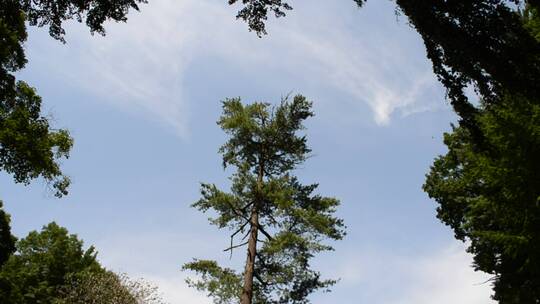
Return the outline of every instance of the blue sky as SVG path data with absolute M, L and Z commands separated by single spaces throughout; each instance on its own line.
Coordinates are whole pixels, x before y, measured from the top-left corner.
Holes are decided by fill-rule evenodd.
M 474 272 L 464 245 L 454 240 L 451 231 L 435 219 L 435 205 L 420 188 L 433 157 L 445 151 L 441 137 L 456 119 L 444 97 L 444 91 L 435 79 L 419 36 L 407 25 L 405 17 L 396 17 L 391 1 L 369 1 L 364 8 L 358 10 L 352 0 L 328 1 L 296 0 L 287 18 L 269 21 L 269 35 L 259 39 L 234 17 L 238 8 L 228 6 L 224 0 L 156 0 L 129 15 L 128 24 L 107 24 L 107 37 L 91 36 L 83 25 L 67 23 L 67 46 L 50 39 L 44 29 L 32 29 L 26 46 L 29 63 L 20 76 L 38 89 L 44 100 L 44 108 L 57 127 L 70 129 L 76 144 L 63 169 L 73 180 L 69 196 L 56 200 L 41 180 L 28 186 L 16 185 L 7 174 L 0 177 L 3 187 L 0 194 L 12 216 L 13 231 L 20 237 L 54 220 L 99 249 L 99 259 L 111 269 L 146 278 L 158 285 L 170 303 L 210 304 L 210 300 L 185 285 L 181 265 L 195 257 L 216 259 L 230 266 L 242 265 L 245 255 L 239 252 L 231 260 L 221 251 L 228 245 L 228 233 L 207 224 L 206 217 L 188 206 L 199 198 L 199 182 L 212 182 L 227 188 L 229 171 L 223 171 L 217 149 L 227 139 L 216 124 L 223 98 L 241 96 L 245 102 L 261 101 L 276 102 L 289 92 L 303 94 L 313 101 L 316 116 L 307 123 L 307 134 L 314 155 L 296 172 L 305 183 L 319 182 L 321 194 L 342 199 L 340 213 L 349 228 L 347 237 L 335 245 L 337 251 L 317 257 L 315 265 L 326 277 L 342 278 L 331 293 L 314 294 L 312 303 L 379 303 L 384 304 L 463 303 L 489 303 L 490 285 L 482 284 L 489 276 Z

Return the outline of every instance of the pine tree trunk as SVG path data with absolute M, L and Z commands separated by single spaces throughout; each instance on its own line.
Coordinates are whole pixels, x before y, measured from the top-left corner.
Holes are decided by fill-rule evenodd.
M 254 270 L 256 254 L 256 250 L 258 230 L 258 213 L 256 204 L 254 204 L 251 214 L 250 222 L 251 222 L 250 234 L 248 244 L 248 250 L 245 269 L 244 276 L 244 282 L 243 291 L 241 297 L 241 304 L 251 304 L 253 296 L 253 284 Z
M 257 199 L 252 208 L 250 219 L 250 234 L 248 242 L 248 250 L 244 275 L 244 284 L 240 304 L 251 304 L 253 296 L 253 283 L 257 245 L 257 239 L 259 227 L 259 210 L 258 210 L 260 202 L 263 184 L 264 168 L 264 162 L 260 156 L 259 161 L 257 189 L 258 187 Z

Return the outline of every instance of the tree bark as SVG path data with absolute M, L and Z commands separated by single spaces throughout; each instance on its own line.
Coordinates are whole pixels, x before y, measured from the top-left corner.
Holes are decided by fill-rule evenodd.
M 248 242 L 248 249 L 246 262 L 244 276 L 244 284 L 240 304 L 251 304 L 253 297 L 253 285 L 257 247 L 257 241 L 259 226 L 259 211 L 258 209 L 262 200 L 262 193 L 264 174 L 264 161 L 261 153 L 259 157 L 259 162 L 257 186 L 257 198 L 252 207 L 250 219 L 250 234 Z
M 254 270 L 256 255 L 257 246 L 258 224 L 258 215 L 257 204 L 254 204 L 251 212 L 250 223 L 251 221 L 250 234 L 248 244 L 248 249 L 245 269 L 244 276 L 244 284 L 242 293 L 241 298 L 241 304 L 251 304 L 253 296 L 253 286 Z

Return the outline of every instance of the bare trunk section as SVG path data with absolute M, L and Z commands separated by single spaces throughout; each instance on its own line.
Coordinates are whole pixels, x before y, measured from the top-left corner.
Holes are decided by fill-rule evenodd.
M 245 269 L 244 276 L 244 284 L 242 293 L 241 298 L 241 304 L 251 304 L 253 296 L 253 283 L 255 263 L 257 246 L 258 224 L 258 215 L 257 206 L 255 203 L 252 209 L 250 220 L 251 224 L 250 233 L 248 244 L 248 249 Z
M 244 284 L 240 304 L 251 304 L 253 297 L 253 283 L 255 267 L 255 263 L 257 248 L 257 241 L 259 226 L 259 208 L 262 198 L 262 193 L 264 174 L 264 162 L 262 157 L 260 157 L 259 162 L 257 186 L 257 200 L 253 205 L 250 218 L 250 234 L 248 242 L 248 249 L 246 262 L 244 276 Z

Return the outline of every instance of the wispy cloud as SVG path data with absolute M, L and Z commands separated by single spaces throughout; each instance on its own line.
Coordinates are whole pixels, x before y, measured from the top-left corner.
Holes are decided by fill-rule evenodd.
M 375 24 L 368 23 L 378 19 L 363 20 L 365 14 L 381 14 L 368 6 L 364 15 L 342 15 L 343 3 L 317 4 L 299 2 L 298 7 L 289 17 L 272 23 L 269 36 L 260 39 L 248 32 L 245 24 L 234 21 L 235 7 L 227 6 L 226 1 L 204 0 L 159 0 L 143 6 L 141 12 L 130 14 L 128 24 L 109 24 L 107 37 L 90 37 L 83 26 L 72 26 L 68 37 L 69 47 L 61 51 L 63 55 L 57 54 L 58 47 L 51 48 L 51 39 L 43 39 L 41 47 L 33 45 L 34 56 L 60 71 L 69 71 L 64 81 L 76 84 L 104 100 L 130 111 L 139 111 L 171 127 L 181 136 L 188 136 L 189 102 L 185 93 L 197 89 L 185 85 L 187 69 L 195 62 L 208 56 L 217 57 L 220 61 L 245 70 L 259 78 L 278 78 L 276 71 L 284 71 L 297 86 L 307 82 L 322 84 L 350 97 L 345 104 L 364 103 L 372 109 L 374 121 L 380 125 L 388 124 L 396 110 L 405 115 L 426 110 L 441 102 L 442 94 L 424 57 L 419 38 L 410 29 L 394 20 L 390 6 Z M 274 88 L 280 93 L 291 88 Z M 354 12 L 352 0 L 348 9 Z

